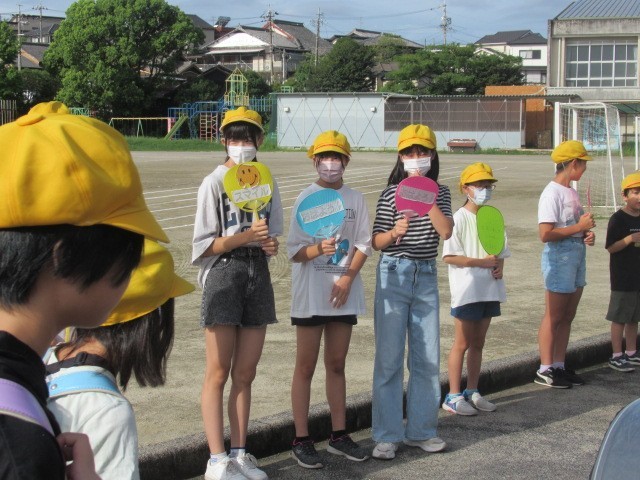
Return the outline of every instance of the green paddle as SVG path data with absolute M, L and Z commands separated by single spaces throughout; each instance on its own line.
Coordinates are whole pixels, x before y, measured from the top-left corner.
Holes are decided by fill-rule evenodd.
M 486 205 L 479 208 L 477 212 L 477 229 L 480 242 L 485 251 L 491 255 L 496 255 L 500 254 L 504 247 L 504 218 L 500 211 L 496 208 L 491 206 Z

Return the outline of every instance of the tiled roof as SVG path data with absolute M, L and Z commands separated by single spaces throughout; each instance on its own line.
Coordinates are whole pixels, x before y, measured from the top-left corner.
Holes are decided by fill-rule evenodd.
M 534 33 L 530 30 L 518 30 L 516 31 L 500 31 L 495 34 L 485 36 L 474 43 L 477 44 L 506 44 L 510 45 L 519 44 L 545 44 L 547 43 L 546 39 L 539 34 Z
M 565 20 L 603 18 L 640 18 L 640 2 L 637 0 L 577 0 L 571 4 L 555 17 L 555 20 Z
M 316 37 L 315 33 L 305 27 L 302 23 L 279 20 L 273 20 L 276 27 L 281 29 L 298 40 L 303 49 L 315 53 Z M 318 52 L 320 56 L 328 52 L 332 47 L 331 43 L 322 38 L 318 38 Z

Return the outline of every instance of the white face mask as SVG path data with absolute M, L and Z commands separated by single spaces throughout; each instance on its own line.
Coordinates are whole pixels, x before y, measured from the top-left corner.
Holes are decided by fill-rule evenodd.
M 403 164 L 405 172 L 409 174 L 417 173 L 420 175 L 425 175 L 430 169 L 431 163 L 431 159 L 430 155 L 425 157 L 421 157 L 414 159 L 409 159 L 403 160 Z
M 318 161 L 317 169 L 320 179 L 328 183 L 334 183 L 340 180 L 343 176 L 344 168 L 342 162 L 336 161 L 324 160 Z
M 473 188 L 474 195 L 472 196 L 468 195 L 469 200 L 478 206 L 481 206 L 487 203 L 491 198 L 491 190 L 486 188 Z
M 255 146 L 251 145 L 251 146 L 230 145 L 226 147 L 229 158 L 231 158 L 234 163 L 238 164 L 247 162 L 251 161 L 256 158 L 257 150 Z

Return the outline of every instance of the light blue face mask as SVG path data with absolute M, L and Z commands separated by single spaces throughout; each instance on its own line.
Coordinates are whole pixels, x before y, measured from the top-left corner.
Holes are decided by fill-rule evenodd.
M 468 199 L 478 206 L 481 206 L 487 203 L 491 198 L 491 190 L 487 188 L 473 188 L 474 196 L 472 197 L 468 195 Z

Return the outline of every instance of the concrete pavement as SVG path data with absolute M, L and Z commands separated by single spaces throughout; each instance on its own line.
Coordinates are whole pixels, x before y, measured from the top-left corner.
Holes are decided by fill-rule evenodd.
M 640 394 L 639 371 L 626 374 L 602 366 L 586 372 L 588 385 L 565 391 L 542 387 L 532 383 L 534 371 L 538 364 L 538 352 L 531 352 L 485 363 L 481 375 L 480 389 L 484 393 L 500 392 L 489 396 L 499 404 L 498 411 L 467 418 L 452 416 L 442 412 L 439 434 L 449 445 L 447 453 L 428 455 L 415 448 L 401 447 L 397 459 L 391 462 L 369 461 L 357 464 L 323 452 L 327 462 L 326 467 L 315 472 L 300 468 L 287 454 L 294 431 L 290 413 L 268 416 L 251 422 L 247 445 L 251 452 L 263 461 L 270 478 L 295 479 L 351 478 L 357 479 L 425 478 L 437 474 L 470 475 L 474 478 L 585 478 L 591 467 L 601 440 L 610 421 L 617 411 Z M 202 475 L 208 453 L 205 437 L 201 434 L 185 437 L 143 448 L 141 456 L 141 474 L 144 479 L 183 479 Z M 601 365 L 610 355 L 609 335 L 600 335 L 572 343 L 568 353 L 568 364 L 580 369 Z M 348 397 L 347 427 L 367 446 L 374 448 L 368 429 L 371 424 L 371 398 L 368 393 Z M 310 413 L 310 430 L 316 439 L 328 438 L 330 432 L 329 409 L 323 404 L 313 406 Z M 448 391 L 446 373 L 441 378 L 442 394 Z M 319 444 L 318 448 L 323 450 L 327 445 Z

